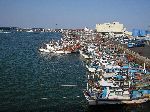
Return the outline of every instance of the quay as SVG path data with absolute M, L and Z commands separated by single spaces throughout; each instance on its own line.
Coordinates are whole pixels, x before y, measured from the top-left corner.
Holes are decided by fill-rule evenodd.
M 129 50 L 131 50 L 139 54 L 140 55 L 150 59 L 150 45 L 145 45 L 144 47 L 140 47 L 139 49 L 138 47 L 131 49 L 133 48 L 129 48 Z
M 132 56 L 135 62 L 141 65 L 146 67 L 146 68 L 150 69 L 150 46 L 145 46 L 148 48 L 145 48 L 147 50 L 143 50 L 144 48 L 131 49 L 129 49 L 119 44 L 117 45 L 116 45 L 119 49 L 120 51 L 121 49 L 122 53 L 124 52 L 130 56 Z M 143 53 L 141 54 L 139 54 L 139 51 Z M 146 55 L 148 57 L 145 57 L 145 53 Z M 145 62 L 145 66 L 144 64 Z

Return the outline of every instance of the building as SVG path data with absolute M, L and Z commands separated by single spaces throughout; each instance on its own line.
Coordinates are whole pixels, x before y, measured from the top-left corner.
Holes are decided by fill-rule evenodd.
M 130 36 L 131 33 L 127 31 L 126 30 L 126 29 L 123 24 L 121 24 L 118 22 L 114 22 L 112 23 L 108 23 L 100 24 L 96 24 L 96 31 L 99 32 L 104 33 L 108 33 L 114 36 L 124 36 L 125 34 L 129 34 Z

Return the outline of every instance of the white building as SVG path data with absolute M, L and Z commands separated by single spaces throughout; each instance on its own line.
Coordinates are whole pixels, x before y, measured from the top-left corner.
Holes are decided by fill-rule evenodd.
M 118 22 L 114 22 L 112 23 L 108 23 L 100 24 L 96 24 L 96 31 L 98 32 L 105 33 L 109 33 L 114 35 L 115 36 L 121 36 L 125 34 L 129 34 L 130 36 L 130 32 L 126 31 L 126 29 L 123 24 L 121 24 Z

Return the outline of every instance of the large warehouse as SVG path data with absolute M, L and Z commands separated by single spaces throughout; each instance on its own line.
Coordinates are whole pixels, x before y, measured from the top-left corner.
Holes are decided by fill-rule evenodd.
M 133 35 L 131 34 L 133 33 L 126 31 L 126 29 L 123 24 L 121 24 L 118 22 L 114 22 L 112 23 L 108 23 L 100 24 L 96 24 L 96 30 L 97 32 L 106 33 L 110 33 L 114 35 L 115 36 L 121 36 L 125 34 L 129 35 Z

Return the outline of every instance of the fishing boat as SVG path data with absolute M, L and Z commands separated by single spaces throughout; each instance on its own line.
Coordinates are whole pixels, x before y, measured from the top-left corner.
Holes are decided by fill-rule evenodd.
M 88 75 L 87 87 L 83 92 L 86 99 L 89 105 L 97 105 L 118 104 L 139 104 L 147 102 L 150 100 L 150 90 L 148 89 L 143 89 L 144 85 L 140 83 L 147 83 L 147 87 L 150 85 L 148 80 L 148 83 L 146 82 L 146 74 L 148 74 L 147 76 L 150 76 L 149 72 L 145 70 L 145 68 L 139 65 L 135 66 L 132 62 L 128 61 L 128 56 L 124 53 L 118 53 L 116 49 L 108 46 L 101 46 L 101 51 L 99 52 L 102 52 L 100 56 L 94 55 L 96 54 L 90 55 L 92 56 L 90 64 L 86 65 L 86 67 L 90 73 Z M 96 71 L 96 66 L 99 66 L 100 70 Z M 90 53 L 91 50 L 87 50 L 87 53 Z M 94 62 L 98 62 L 95 65 Z
M 70 33 L 72 32 L 67 31 L 67 33 L 63 34 L 64 38 L 61 38 L 61 41 L 52 41 L 39 50 L 45 52 L 49 52 L 59 54 L 67 54 L 79 51 L 80 55 L 86 60 L 85 65 L 88 71 L 87 74 L 87 86 L 85 90 L 83 92 L 86 99 L 89 104 L 90 105 L 123 104 L 138 104 L 148 102 L 150 99 L 150 90 L 149 88 L 147 89 L 150 85 L 149 81 L 147 77 L 150 77 L 150 72 L 145 69 L 146 68 L 132 62 L 136 59 L 132 56 L 127 56 L 124 52 L 120 52 L 117 46 L 112 43 L 112 42 L 108 40 L 108 37 L 104 36 L 100 39 L 101 38 L 96 38 L 96 35 L 98 35 L 93 33 L 90 37 L 89 33 L 85 33 L 84 35 L 81 35 L 85 32 L 82 32 L 79 38 L 76 38 L 75 33 Z M 132 43 L 125 41 L 127 42 L 121 41 L 125 44 L 129 44 L 129 48 L 136 46 Z M 71 86 L 69 85 L 61 85 L 64 86 Z
M 71 40 L 72 41 L 64 39 L 63 40 L 62 38 L 60 42 L 60 40 L 56 41 L 53 40 L 48 43 L 43 45 L 43 47 L 39 48 L 39 51 L 44 52 L 50 53 L 63 54 L 69 54 L 73 52 L 77 52 L 79 50 L 80 46 L 80 45 L 77 40 L 75 44 L 75 42 Z
M 112 73 L 111 68 L 108 69 L 110 70 L 103 71 L 102 74 L 97 74 L 97 77 L 95 74 L 91 75 L 88 75 L 87 89 L 84 91 L 84 95 L 89 104 L 90 105 L 109 104 L 137 104 L 147 102 L 150 100 L 150 90 L 148 89 L 141 89 L 141 87 L 138 87 L 134 85 L 141 81 L 141 75 L 136 75 L 138 69 L 134 70 L 129 68 L 116 68 L 119 69 L 113 72 Z M 130 75 L 126 73 L 128 72 L 125 71 L 129 71 L 130 73 Z
M 50 53 L 54 51 L 54 45 L 52 44 L 44 44 L 43 47 L 39 48 L 39 51 L 42 52 Z

